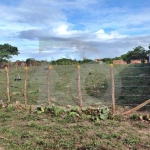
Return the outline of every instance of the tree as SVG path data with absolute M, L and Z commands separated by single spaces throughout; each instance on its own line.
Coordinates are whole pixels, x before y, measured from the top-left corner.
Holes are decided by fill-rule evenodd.
M 105 58 L 101 59 L 101 60 L 106 63 L 111 64 L 113 63 L 113 59 L 111 58 Z
M 94 61 L 90 59 L 84 58 L 82 61 L 82 63 L 90 63 L 94 62 Z
M 139 60 L 140 59 L 143 64 L 145 61 L 146 60 L 148 60 L 148 55 L 149 51 L 145 50 L 143 47 L 139 46 L 137 47 L 136 47 L 131 51 L 130 51 L 125 54 L 121 55 L 121 56 L 125 62 L 126 61 L 128 63 L 132 62 L 130 61 L 133 60 Z
M 30 66 L 33 65 L 31 66 L 35 65 L 36 60 L 33 58 L 30 58 L 26 59 L 26 62 L 27 66 Z
M 112 59 L 114 60 L 120 60 L 124 59 L 120 56 L 121 57 L 116 57 Z
M 18 55 L 19 53 L 18 48 L 10 45 L 8 44 L 2 44 L 4 45 L 0 44 L 0 62 L 3 62 L 13 57 L 11 56 L 14 55 Z

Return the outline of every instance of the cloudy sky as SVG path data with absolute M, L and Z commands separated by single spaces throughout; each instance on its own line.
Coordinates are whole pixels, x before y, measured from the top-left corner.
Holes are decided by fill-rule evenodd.
M 65 57 L 65 58 L 80 59 L 84 58 L 84 57 L 92 59 L 96 58 L 113 57 L 119 56 L 139 45 L 147 49 L 150 42 L 150 0 L 123 0 L 125 1 L 117 0 L 0 0 L 0 44 L 8 43 L 13 46 L 17 46 L 20 53 L 16 58 L 16 56 L 11 60 L 25 60 L 29 58 L 53 60 Z

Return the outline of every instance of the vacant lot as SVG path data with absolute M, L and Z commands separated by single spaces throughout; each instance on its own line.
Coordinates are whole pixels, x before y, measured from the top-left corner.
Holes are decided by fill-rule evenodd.
M 4 108 L 0 108 L 0 149 L 31 150 L 48 150 L 67 149 L 74 150 L 72 149 L 83 150 L 124 150 L 128 149 L 139 150 L 150 150 L 150 126 L 149 122 L 139 121 L 134 121 L 128 118 L 124 118 L 120 115 L 115 117 L 116 118 L 104 121 L 100 120 L 96 121 L 91 121 L 88 117 L 84 116 L 80 118 L 76 117 L 76 118 L 53 115 L 51 113 L 47 113 L 38 114 L 33 112 L 29 112 L 23 109 Z M 134 106 L 150 98 L 150 67 L 148 63 L 147 65 L 119 65 L 114 66 L 115 91 L 116 101 L 118 104 L 128 106 Z M 109 65 L 81 65 L 81 88 L 83 99 L 83 105 L 105 105 L 110 106 L 111 102 L 111 89 L 110 70 Z M 77 80 L 77 65 L 68 66 L 70 65 L 65 65 L 63 66 L 53 66 L 50 78 L 51 100 L 56 105 L 65 106 L 69 104 L 74 106 L 78 105 Z M 40 105 L 45 104 L 47 100 L 46 77 L 48 71 L 46 65 L 39 67 L 30 67 L 28 72 L 27 95 L 28 104 L 36 104 Z M 11 103 L 18 101 L 23 102 L 24 68 L 10 68 L 10 85 Z M 5 69 L 0 69 L 0 98 L 4 103 L 7 101 L 6 92 L 6 80 Z M 20 81 L 13 81 L 19 74 L 22 80 Z M 148 106 L 146 108 L 149 114 L 150 110 Z
M 121 105 L 132 106 L 139 104 L 145 101 L 150 98 L 150 64 L 137 64 L 135 65 L 115 65 L 114 68 L 115 92 L 116 102 Z M 111 105 L 111 88 L 110 69 L 110 65 L 90 64 L 81 65 L 81 87 L 83 102 L 84 106 L 88 105 L 92 105 L 96 103 L 99 103 L 107 105 Z M 51 71 L 50 80 L 51 99 L 55 104 L 59 105 L 63 105 L 65 106 L 69 104 L 74 105 L 74 106 L 78 104 L 77 79 L 77 65 L 55 65 Z M 30 67 L 28 71 L 27 94 L 28 104 L 44 104 L 47 100 L 47 83 L 46 78 L 48 71 L 48 65 L 43 65 L 40 67 Z M 18 101 L 23 102 L 23 95 L 24 73 L 24 68 L 20 68 L 16 69 L 14 68 L 10 68 L 10 87 L 11 101 L 13 102 Z M 6 92 L 6 79 L 5 70 L 1 68 L 0 73 L 0 100 L 7 101 Z M 15 77 L 16 79 L 19 73 L 22 80 L 20 81 L 14 81 Z
M 0 108 L 0 147 L 4 149 L 11 150 L 9 149 L 20 150 L 54 150 L 60 149 L 81 150 L 124 150 L 128 149 L 141 150 L 150 150 L 150 125 L 148 122 L 138 121 L 133 121 L 129 119 L 122 118 L 121 116 L 116 116 L 114 120 L 110 120 L 102 121 L 102 120 L 94 122 L 90 121 L 87 117 L 78 119 L 79 118 L 64 118 L 59 116 L 55 116 L 50 114 L 39 114 L 26 112 L 25 110 L 4 109 Z

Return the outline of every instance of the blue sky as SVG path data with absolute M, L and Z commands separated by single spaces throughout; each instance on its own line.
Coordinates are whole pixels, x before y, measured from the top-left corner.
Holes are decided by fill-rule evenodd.
M 150 42 L 150 0 L 127 0 L 123 1 L 119 0 L 40 0 L 1 0 L 0 3 L 0 44 L 8 43 L 14 46 L 17 46 L 20 53 L 20 55 L 13 57 L 12 61 L 20 59 L 21 60 L 25 60 L 28 58 L 54 60 L 62 57 L 76 59 L 81 59 L 84 57 L 92 59 L 96 58 L 113 57 L 119 56 L 139 45 L 147 49 Z

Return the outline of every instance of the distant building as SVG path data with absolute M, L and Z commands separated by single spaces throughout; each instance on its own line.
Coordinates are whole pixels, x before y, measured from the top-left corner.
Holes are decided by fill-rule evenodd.
M 94 59 L 94 61 L 100 63 L 98 64 L 103 64 L 104 62 L 100 59 Z
M 100 59 L 94 59 L 95 62 L 100 62 L 102 60 Z
M 113 64 L 127 64 L 127 62 L 122 60 L 113 60 Z M 142 63 L 141 60 L 131 60 L 130 64 L 141 64 Z M 149 63 L 148 62 L 145 58 L 145 63 Z
M 113 60 L 113 64 L 126 64 L 128 63 L 122 60 Z
M 17 66 L 25 67 L 26 66 L 26 62 L 22 61 L 16 61 L 15 65 L 16 63 L 16 67 Z

